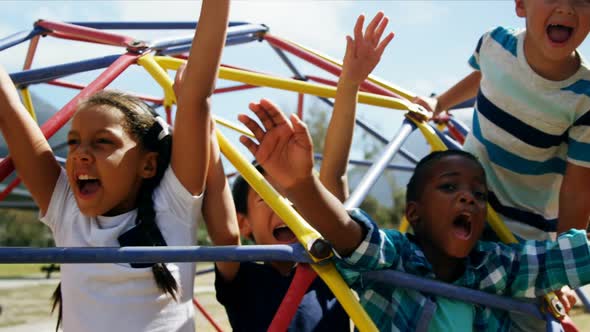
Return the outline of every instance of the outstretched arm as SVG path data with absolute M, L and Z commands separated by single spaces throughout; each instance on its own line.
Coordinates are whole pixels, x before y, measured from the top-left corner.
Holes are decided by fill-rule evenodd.
M 205 194 L 203 204 L 203 214 L 209 236 L 214 245 L 240 245 L 240 237 L 235 209 L 232 195 L 224 170 L 222 163 L 219 149 L 214 130 L 212 133 L 211 158 L 207 177 Z M 217 269 L 225 280 L 233 280 L 239 269 L 239 262 L 216 262 Z
M 254 120 L 245 115 L 240 115 L 239 120 L 249 128 L 255 136 L 257 143 L 244 136 L 239 139 L 252 153 L 260 164 L 279 186 L 284 189 L 288 197 L 305 219 L 327 239 L 341 255 L 348 255 L 358 246 L 362 239 L 363 233 L 361 226 L 352 220 L 340 201 L 329 192 L 313 174 L 313 150 L 310 136 L 305 124 L 295 115 L 291 115 L 290 120 L 270 101 L 264 99 L 257 103 L 251 103 L 250 108 L 260 120 L 263 126 L 259 126 Z
M 382 41 L 381 37 L 388 23 L 388 18 L 380 11 L 368 25 L 363 35 L 364 15 L 359 16 L 354 28 L 354 38 L 346 36 L 347 43 L 345 56 L 343 62 L 343 69 L 338 82 L 334 108 L 326 136 L 322 164 L 320 172 L 320 179 L 323 185 L 342 202 L 348 198 L 348 186 L 346 172 L 353 133 L 358 92 L 361 84 L 373 70 L 378 63 L 384 50 L 393 37 L 393 33 L 388 34 Z
M 21 102 L 12 81 L 4 69 L 0 66 L 0 129 L 6 142 L 17 172 L 30 192 L 40 211 L 44 215 L 49 205 L 52 193 L 60 173 L 60 168 L 47 141 L 39 127 L 31 117 Z
M 441 112 L 445 112 L 450 108 L 458 104 L 476 96 L 480 86 L 481 77 L 481 73 L 479 70 L 475 70 L 460 81 L 444 93 L 435 98 L 423 97 L 417 97 L 412 101 L 423 106 L 429 111 L 432 112 L 434 117 L 438 116 Z
M 172 150 L 171 165 L 178 179 L 192 194 L 199 194 L 203 192 L 207 175 L 210 153 L 210 139 L 211 125 L 210 100 L 215 83 L 221 56 L 225 41 L 229 12 L 229 0 L 203 0 L 197 28 L 194 37 L 185 73 L 177 79 L 182 81 L 178 90 L 178 105 L 174 129 L 174 140 Z

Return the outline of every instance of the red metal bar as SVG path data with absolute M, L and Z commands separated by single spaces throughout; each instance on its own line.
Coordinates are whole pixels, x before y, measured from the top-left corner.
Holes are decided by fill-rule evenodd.
M 297 114 L 299 118 L 299 119 L 303 119 L 303 110 L 304 94 L 300 93 L 298 95 L 298 103 Z
M 340 75 L 341 71 L 340 67 L 320 57 L 292 44 L 285 41 L 279 38 L 266 33 L 263 37 L 273 46 L 277 47 L 311 63 L 316 66 L 325 70 L 336 76 Z M 367 80 L 361 84 L 361 87 L 368 92 L 403 99 L 402 97 L 386 89 L 385 89 L 374 83 Z
M 39 36 L 37 35 L 31 39 L 23 67 L 24 71 L 30 69 L 34 58 L 39 40 Z
M 324 78 L 312 75 L 306 75 L 306 77 L 310 80 L 318 83 L 327 85 L 332 86 L 337 86 L 337 81 Z
M 235 91 L 245 90 L 255 88 L 259 88 L 259 86 L 249 85 L 250 84 L 246 84 L 242 85 L 239 85 L 215 89 L 213 93 L 215 94 L 222 93 L 230 92 Z
M 79 101 L 104 88 L 109 84 L 128 67 L 135 62 L 139 55 L 131 54 L 128 53 L 123 55 L 109 66 L 108 68 L 69 102 L 65 106 L 42 125 L 41 129 L 46 138 L 52 137 L 72 116 L 76 110 Z M 0 161 L 0 181 L 2 181 L 15 169 L 10 156 Z
M 449 132 L 454 139 L 462 145 L 463 145 L 465 140 L 465 136 L 458 130 L 456 128 L 451 122 L 447 122 L 447 124 L 446 124 L 449 131 Z
M 106 32 L 92 28 L 84 27 L 66 23 L 48 21 L 44 20 L 40 20 L 35 23 L 35 26 L 41 27 L 48 30 L 60 33 L 69 34 L 75 37 L 91 40 L 96 42 L 127 47 L 134 39 L 134 38 L 122 35 Z
M 74 89 L 81 90 L 85 88 L 86 86 L 84 85 L 71 82 L 67 82 L 62 80 L 52 80 L 45 83 L 47 84 L 57 86 Z M 133 93 L 128 93 L 128 94 L 143 100 L 146 101 L 155 103 L 160 105 L 163 104 L 163 98 L 160 98 L 152 96 L 144 95 Z
M 210 315 L 205 309 L 197 300 L 194 296 L 193 298 L 193 303 L 197 308 L 203 315 L 211 324 L 218 332 L 223 332 L 223 331 L 220 326 L 216 323 Z
M 15 188 L 21 183 L 21 179 L 20 178 L 16 178 L 7 186 L 5 188 L 0 194 L 0 201 L 3 201 L 14 189 Z
M 304 295 L 311 284 L 317 276 L 314 270 L 307 264 L 298 264 L 295 274 L 289 288 L 282 301 L 267 331 L 270 332 L 283 332 L 287 330 L 295 314 Z
M 77 36 L 66 33 L 58 32 L 59 31 L 55 31 L 48 34 L 49 35 L 56 38 L 67 40 L 83 42 L 87 42 L 97 44 L 103 45 L 118 46 L 117 44 L 114 44 L 96 40 L 89 39 L 84 37 Z
M 172 111 L 171 106 L 165 106 L 166 120 L 169 125 L 172 125 Z

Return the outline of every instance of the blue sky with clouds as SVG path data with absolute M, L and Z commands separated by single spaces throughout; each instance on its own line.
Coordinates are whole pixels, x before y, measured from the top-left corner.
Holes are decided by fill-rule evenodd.
M 513 0 L 482 1 L 401 1 L 279 1 L 248 0 L 232 2 L 231 20 L 267 24 L 274 35 L 285 37 L 339 59 L 344 52 L 345 34 L 350 34 L 357 16 L 362 13 L 371 16 L 381 9 L 390 19 L 389 30 L 395 32 L 396 36 L 386 51 L 374 74 L 418 94 L 441 92 L 470 72 L 467 61 L 480 35 L 492 27 L 499 25 L 523 27 L 525 21 L 515 16 Z M 0 13 L 0 38 L 22 30 L 30 29 L 34 21 L 40 18 L 59 21 L 193 21 L 197 19 L 200 6 L 198 2 L 186 1 L 68 1 L 3 1 Z M 286 76 L 291 74 L 270 47 L 261 43 L 252 43 L 247 45 L 228 47 L 222 62 Z M 44 66 L 122 52 L 116 48 L 87 46 L 44 38 L 40 44 L 34 67 Z M 214 112 L 224 117 L 234 120 L 238 112 L 245 112 L 248 101 L 269 97 L 289 111 L 295 110 L 296 95 L 265 88 L 214 97 Z M 359 115 L 390 138 L 399 126 L 401 112 L 360 106 Z M 147 78 L 146 74 L 135 69 L 114 83 L 115 87 L 152 94 L 160 94 L 158 87 Z M 11 72 L 19 70 L 23 63 L 26 44 L 0 53 L 0 63 Z M 55 87 L 32 87 L 34 92 L 49 97 L 49 102 L 60 108 L 74 93 Z M 126 34 L 146 39 L 175 35 L 186 35 L 187 31 L 159 32 L 153 34 L 127 30 Z M 302 73 L 332 77 L 307 64 L 292 58 Z M 80 75 L 67 79 L 78 82 L 87 82 L 91 75 Z M 590 58 L 590 42 L 586 41 L 581 48 L 581 53 Z M 312 98 L 306 98 L 306 106 L 317 104 Z M 361 145 L 360 136 L 355 138 L 356 146 Z M 352 154 L 358 157 L 361 151 L 357 148 Z

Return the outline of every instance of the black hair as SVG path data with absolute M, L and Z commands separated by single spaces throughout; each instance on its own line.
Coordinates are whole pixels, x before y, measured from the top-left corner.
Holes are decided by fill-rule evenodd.
M 249 191 L 251 187 L 244 178 L 239 174 L 232 185 L 232 194 L 235 206 L 236 212 L 245 215 L 248 213 L 248 207 L 247 200 Z M 258 171 L 263 175 L 265 175 L 264 169 L 258 164 L 254 160 L 253 164 Z
M 460 150 L 450 149 L 448 150 L 432 152 L 419 161 L 406 187 L 406 202 L 416 201 L 419 199 L 425 185 L 425 182 L 432 167 L 437 161 L 450 156 L 460 156 L 473 161 L 483 170 L 483 167 L 479 161 L 475 156 L 468 152 Z
M 104 90 L 96 93 L 80 103 L 78 110 L 89 107 L 98 106 L 105 106 L 118 109 L 125 117 L 124 127 L 131 136 L 137 139 L 143 149 L 150 152 L 157 152 L 157 161 L 156 174 L 150 178 L 143 179 L 138 192 L 137 203 L 137 215 L 135 227 L 119 236 L 119 243 L 123 246 L 166 246 L 166 243 L 156 223 L 156 215 L 152 196 L 155 189 L 160 183 L 170 162 L 172 146 L 172 138 L 167 125 L 152 108 L 138 98 L 121 92 Z M 163 292 L 170 294 L 174 300 L 177 300 L 178 284 L 164 263 L 149 263 L 145 264 L 131 263 L 132 268 L 151 267 L 153 275 L 158 288 Z M 56 332 L 59 327 L 62 319 L 61 282 L 53 293 L 53 311 L 59 303 L 59 312 Z

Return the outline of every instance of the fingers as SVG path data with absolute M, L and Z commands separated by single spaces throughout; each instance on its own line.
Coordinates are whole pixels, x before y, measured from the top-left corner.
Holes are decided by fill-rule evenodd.
M 372 39 L 373 45 L 377 45 L 383 34 L 387 26 L 389 21 L 387 17 L 383 17 L 383 18 L 379 23 L 379 24 L 376 28 Z
M 375 16 L 367 26 L 366 30 L 365 31 L 365 39 L 375 43 L 376 45 L 375 38 L 376 30 L 384 15 L 384 13 L 380 11 Z
M 261 99 L 259 106 L 265 110 L 267 116 L 272 120 L 273 126 L 277 126 L 285 124 L 290 124 L 286 117 L 282 111 L 280 111 L 279 107 L 274 104 L 274 103 L 267 99 Z M 269 128 L 265 128 L 268 130 Z
M 394 37 L 394 33 L 392 32 L 388 34 L 385 39 L 382 40 L 377 47 L 376 51 L 379 56 L 381 56 L 383 53 L 385 49 Z
M 355 53 L 356 55 L 355 46 L 355 45 L 352 39 L 352 37 L 347 35 L 346 38 L 346 43 L 345 58 L 346 58 L 350 59 Z
M 354 40 L 357 42 L 362 40 L 363 36 L 362 30 L 363 30 L 364 19 L 365 19 L 364 15 L 360 15 L 358 18 L 354 27 Z
M 240 136 L 239 140 L 251 153 L 255 157 L 258 150 L 258 145 L 248 137 L 246 136 Z
M 298 143 L 307 148 L 312 148 L 312 140 L 306 125 L 294 112 L 290 117 L 296 137 L 297 137 Z
M 256 139 L 260 142 L 264 137 L 265 133 L 261 127 L 252 119 L 248 116 L 244 114 L 239 114 L 238 116 L 238 120 L 246 126 L 254 135 Z

